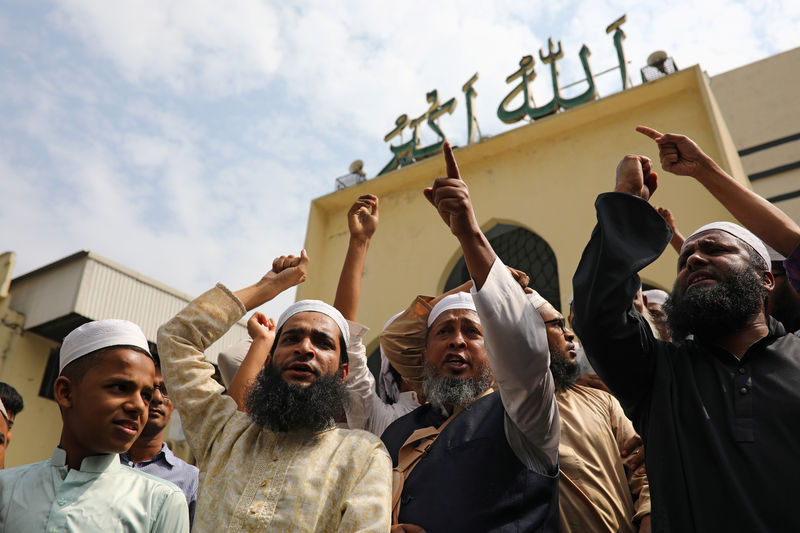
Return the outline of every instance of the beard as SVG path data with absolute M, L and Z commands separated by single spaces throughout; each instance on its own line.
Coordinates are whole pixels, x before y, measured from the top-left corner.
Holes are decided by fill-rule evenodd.
M 298 431 L 317 432 L 333 427 L 335 419 L 343 414 L 346 400 L 341 371 L 332 375 L 318 376 L 308 387 L 286 382 L 271 361 L 261 371 L 256 382 L 248 390 L 246 400 L 246 409 L 251 419 L 255 424 L 276 432 Z
M 432 366 L 425 362 L 424 367 L 423 389 L 426 399 L 434 406 L 447 412 L 452 413 L 456 409 L 466 406 L 491 386 L 493 382 L 493 377 L 489 365 L 485 364 L 478 368 L 475 377 L 462 378 L 437 374 Z
M 754 269 L 745 267 L 740 270 L 734 271 L 724 280 L 709 287 L 700 287 L 678 295 L 675 287 L 663 306 L 667 316 L 667 324 L 672 333 L 673 342 L 682 342 L 689 334 L 713 339 L 740 329 L 746 325 L 749 319 L 761 312 L 765 297 L 768 293 Z
M 563 391 L 575 383 L 581 373 L 581 369 L 577 362 L 570 359 L 562 353 L 562 350 L 550 350 L 550 370 L 554 380 L 555 386 L 557 391 Z

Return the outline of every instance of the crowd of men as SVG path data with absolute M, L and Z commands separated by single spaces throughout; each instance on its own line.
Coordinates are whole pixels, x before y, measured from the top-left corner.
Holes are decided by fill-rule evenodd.
M 614 188 L 596 198 L 597 222 L 574 275 L 568 319 L 529 286 L 530 275 L 502 263 L 477 223 L 468 189 L 448 144 L 443 148 L 447 172 L 423 192 L 461 247 L 471 281 L 443 295 L 409 295 L 410 305 L 389 319 L 380 335 L 381 369 L 377 382 L 367 368 L 363 326 L 356 322 L 362 272 L 379 220 L 378 197 L 361 195 L 347 214 L 350 238 L 333 306 L 318 300 L 298 300 L 275 321 L 256 311 L 247 322 L 251 340 L 219 356 L 220 383 L 203 353 L 244 315 L 307 279 L 308 254 L 278 256 L 261 280 L 235 292 L 220 284 L 201 295 L 159 329 L 156 355 L 135 323 L 105 319 L 80 326 L 64 339 L 54 394 L 63 419 L 62 436 L 49 460 L 0 471 L 0 532 L 79 531 L 340 531 L 413 532 L 558 531 L 800 531 L 800 516 L 787 504 L 791 486 L 800 476 L 798 417 L 800 413 L 800 227 L 785 214 L 728 175 L 688 137 L 637 127 L 658 145 L 663 170 L 696 179 L 742 223 L 712 222 L 682 238 L 669 211 L 649 204 L 659 182 L 648 157 L 626 154 L 617 167 Z M 670 243 L 680 252 L 673 291 L 643 291 L 638 272 L 657 259 Z M 22 400 L 13 388 L 0 383 L 0 465 Z M 164 442 L 164 433 L 176 407 L 196 466 L 180 461 Z

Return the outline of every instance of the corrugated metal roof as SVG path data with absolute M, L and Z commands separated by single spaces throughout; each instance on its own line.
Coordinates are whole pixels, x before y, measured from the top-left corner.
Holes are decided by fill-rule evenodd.
M 12 298 L 10 307 L 26 316 L 25 330 L 67 318 L 76 314 L 91 320 L 110 318 L 122 318 L 137 323 L 150 341 L 155 343 L 158 327 L 179 312 L 192 298 L 187 295 L 129 269 L 92 252 L 84 251 L 73 255 L 14 279 L 11 290 Z M 206 351 L 206 359 L 216 363 L 219 352 L 247 337 L 246 324 L 241 320 L 224 336 Z

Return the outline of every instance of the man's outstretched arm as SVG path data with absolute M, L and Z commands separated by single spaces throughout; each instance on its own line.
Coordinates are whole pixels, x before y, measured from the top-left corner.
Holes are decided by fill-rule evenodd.
M 672 134 L 663 134 L 649 127 L 637 126 L 636 130 L 654 140 L 658 146 L 662 166 L 665 170 L 678 175 L 693 177 L 701 184 L 749 230 L 780 253 L 788 257 L 800 244 L 800 226 L 777 207 L 727 174 L 693 141 L 684 135 Z
M 485 344 L 496 383 L 499 389 L 505 410 L 515 427 L 507 431 L 507 436 L 519 431 L 537 451 L 535 460 L 524 463 L 543 471 L 550 470 L 557 462 L 560 425 L 554 393 L 554 382 L 549 370 L 549 352 L 544 323 L 518 282 L 498 258 L 477 222 L 466 183 L 462 179 L 449 143 L 445 143 L 444 152 L 448 177 L 437 178 L 431 188 L 425 190 L 425 196 L 436 208 L 439 214 L 461 245 L 467 267 L 474 283 L 472 292 L 481 322 Z M 529 458 L 529 454 L 514 448 L 520 460 Z M 543 461 L 548 468 L 537 468 Z M 515 438 L 508 441 L 514 446 Z M 544 461 L 539 460 L 539 456 L 544 456 Z
M 598 222 L 584 251 L 573 279 L 574 299 L 574 326 L 597 373 L 619 399 L 626 413 L 637 423 L 635 416 L 647 393 L 654 367 L 654 360 L 650 355 L 656 341 L 645 319 L 633 308 L 632 301 L 641 284 L 637 273 L 660 256 L 672 237 L 672 232 L 665 221 L 647 201 L 657 186 L 657 176 L 652 170 L 650 160 L 644 156 L 626 155 L 618 166 L 614 192 L 601 194 L 596 202 Z
M 235 374 L 226 393 L 235 400 L 240 411 L 246 411 L 245 404 L 246 393 L 249 386 L 254 382 L 264 366 L 269 361 L 269 353 L 275 337 L 275 323 L 272 318 L 268 318 L 260 312 L 256 312 L 249 319 L 247 325 L 248 333 L 253 340 L 241 365 Z
M 285 290 L 305 280 L 308 257 L 303 250 L 300 257 L 291 256 L 280 258 L 280 265 L 273 264 L 273 269 L 255 284 L 234 293 L 220 284 L 195 299 L 169 321 L 160 327 L 158 333 L 158 346 L 164 378 L 171 390 L 171 398 L 180 411 L 188 441 L 200 466 L 206 461 L 218 434 L 237 410 L 235 401 L 223 394 L 224 388 L 211 377 L 215 371 L 213 365 L 205 360 L 203 354 L 208 347 L 221 337 L 248 311 L 270 300 Z

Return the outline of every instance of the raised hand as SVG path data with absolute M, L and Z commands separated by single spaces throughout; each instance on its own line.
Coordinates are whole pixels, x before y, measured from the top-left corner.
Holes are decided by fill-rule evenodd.
M 310 261 L 304 248 L 298 257 L 292 255 L 284 256 L 280 256 L 274 259 L 271 270 L 262 278 L 262 281 L 269 281 L 284 290 L 303 282 L 306 278 L 308 265 Z
M 659 147 L 659 154 L 662 168 L 674 174 L 688 176 L 697 178 L 703 173 L 715 166 L 713 160 L 703 152 L 697 144 L 689 138 L 683 135 L 673 134 L 663 134 L 651 128 L 642 125 L 635 127 L 637 131 L 653 139 Z
M 249 336 L 253 339 L 261 338 L 270 341 L 270 346 L 275 334 L 275 321 L 271 318 L 267 318 L 262 312 L 255 312 L 250 318 L 247 323 L 247 328 Z
M 630 154 L 623 157 L 618 166 L 616 172 L 616 183 L 615 192 L 622 192 L 641 197 L 645 200 L 649 200 L 657 188 L 657 174 L 652 171 L 652 164 L 650 159 L 644 156 Z
M 306 280 L 309 258 L 304 248 L 298 257 L 291 255 L 278 257 L 273 261 L 272 269 L 255 284 L 236 291 L 234 295 L 241 301 L 247 311 L 254 309 L 272 299 L 285 290 Z
M 480 231 L 474 213 L 467 185 L 461 178 L 459 170 L 449 143 L 445 142 L 443 147 L 447 172 L 447 176 L 436 178 L 432 187 L 424 189 L 424 195 L 437 210 L 443 220 L 448 226 L 453 234 L 460 238 Z
M 526 294 L 534 293 L 534 290 L 528 286 L 530 281 L 529 275 L 522 271 L 511 267 L 510 266 L 506 266 L 513 278 L 520 286 Z
M 375 195 L 367 194 L 359 197 L 350 208 L 348 212 L 348 225 L 351 238 L 365 240 L 369 240 L 374 234 L 377 228 L 379 220 L 378 203 L 378 199 Z

